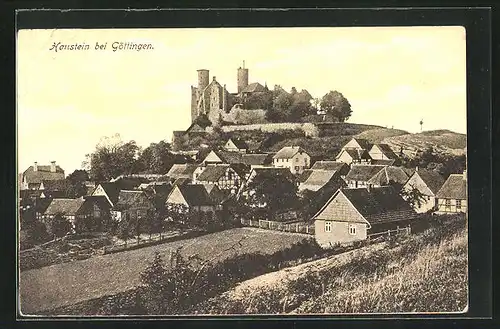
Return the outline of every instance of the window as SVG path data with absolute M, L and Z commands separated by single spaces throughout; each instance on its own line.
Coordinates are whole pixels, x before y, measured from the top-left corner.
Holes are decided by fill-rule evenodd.
M 461 200 L 457 199 L 456 202 L 456 208 L 457 210 L 461 210 Z
M 300 167 L 299 166 L 295 166 L 295 171 L 299 171 L 300 169 Z
M 352 224 L 350 224 L 348 228 L 350 236 L 351 235 L 356 235 L 356 226 Z
M 446 207 L 450 207 L 451 205 L 451 200 L 447 199 L 445 201 L 445 205 Z
M 299 162 L 299 158 L 295 158 L 295 161 L 298 162 Z
M 330 232 L 332 231 L 332 227 L 331 225 L 332 223 L 330 221 L 326 221 L 325 224 L 325 232 Z

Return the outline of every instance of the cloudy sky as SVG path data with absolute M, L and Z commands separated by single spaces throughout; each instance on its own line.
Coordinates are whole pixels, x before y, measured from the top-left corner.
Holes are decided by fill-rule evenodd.
M 466 91 L 465 30 L 460 27 L 371 28 L 262 28 L 242 29 L 228 28 L 206 29 L 82 30 L 20 30 L 17 41 L 18 145 L 19 170 L 23 170 L 35 161 L 42 164 L 55 160 L 69 173 L 80 168 L 86 154 L 92 152 L 101 137 L 119 133 L 123 140 L 134 140 L 143 147 L 161 140 L 170 140 L 173 130 L 185 130 L 190 122 L 190 85 L 197 85 L 197 69 L 210 69 L 210 80 L 214 76 L 232 92 L 236 91 L 236 71 L 245 59 L 250 82 L 266 83 L 270 87 L 279 84 L 286 89 L 306 89 L 315 97 L 321 97 L 330 90 L 339 90 L 351 102 L 353 114 L 349 122 L 382 125 L 418 133 L 420 119 L 424 120 L 424 130 L 445 129 L 466 133 Z M 155 49 L 140 51 L 112 51 L 112 42 L 151 43 Z M 89 44 L 90 51 L 54 51 L 49 49 L 57 42 L 64 44 Z M 94 51 L 95 42 L 107 43 L 107 50 Z

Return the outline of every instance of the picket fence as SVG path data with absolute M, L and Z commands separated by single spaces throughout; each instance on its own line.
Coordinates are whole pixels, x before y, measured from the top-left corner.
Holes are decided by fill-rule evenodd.
M 135 238 L 131 238 L 121 243 L 119 243 L 102 247 L 99 251 L 100 254 L 105 254 L 117 252 L 136 248 L 139 246 L 143 246 L 152 245 L 164 240 L 172 240 L 176 238 L 185 237 L 192 235 L 197 232 L 191 231 L 187 231 L 185 232 L 181 232 L 159 233 L 151 234 L 146 238 L 141 238 L 139 239 Z
M 367 237 L 368 239 L 372 239 L 383 236 L 389 236 L 394 235 L 392 236 L 403 234 L 411 235 L 411 227 L 409 226 L 405 226 L 407 227 L 401 227 L 403 228 L 397 227 L 396 229 L 383 231 L 371 234 L 370 233 Z
M 281 231 L 285 232 L 298 233 L 309 234 L 314 235 L 314 225 L 310 224 L 307 224 L 303 222 L 281 222 L 265 220 L 259 219 L 260 220 L 254 219 L 255 220 L 249 219 L 243 219 L 242 217 L 241 221 L 242 225 L 247 226 L 256 227 L 265 229 Z

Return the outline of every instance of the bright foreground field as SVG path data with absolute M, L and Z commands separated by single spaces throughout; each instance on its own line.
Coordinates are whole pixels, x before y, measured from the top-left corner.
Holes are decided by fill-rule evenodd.
M 394 243 L 383 242 L 338 255 L 333 256 L 259 276 L 243 282 L 233 289 L 195 307 L 199 313 L 210 314 L 257 314 L 368 313 L 461 312 L 467 308 L 467 230 L 463 221 L 455 221 L 414 236 L 408 237 Z
M 26 315 L 35 315 L 39 312 L 107 295 L 111 295 L 131 289 L 140 284 L 140 273 L 146 267 L 156 251 L 165 257 L 178 247 L 183 246 L 183 255 L 197 254 L 204 259 L 210 258 L 241 241 L 241 245 L 220 255 L 220 260 L 238 254 L 260 252 L 266 254 L 270 254 L 310 237 L 304 235 L 251 228 L 236 228 L 191 239 L 183 240 L 134 250 L 94 257 L 85 260 L 62 264 L 21 272 L 19 285 L 22 313 Z

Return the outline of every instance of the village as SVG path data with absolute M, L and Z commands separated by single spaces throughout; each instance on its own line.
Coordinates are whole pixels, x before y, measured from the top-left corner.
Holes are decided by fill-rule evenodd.
M 238 68 L 238 92 L 231 94 L 214 79 L 210 84 L 208 70 L 198 70 L 198 87 L 192 87 L 191 125 L 185 130 L 173 132 L 172 143 L 168 145 L 168 154 L 175 160 L 165 172 L 125 172 L 105 180 L 92 180 L 85 170 L 78 170 L 69 176 L 54 160 L 49 164 L 35 162 L 19 174 L 19 212 L 20 270 L 28 276 L 51 265 L 78 264 L 108 256 L 128 262 L 139 257 L 151 257 L 132 253 L 171 243 L 192 243 L 213 235 L 235 235 L 228 246 L 208 242 L 204 248 L 232 250 L 250 235 L 263 250 L 267 240 L 284 246 L 278 248 L 294 248 L 293 243 L 314 243 L 313 247 L 300 246 L 296 258 L 305 258 L 308 248 L 318 248 L 315 257 L 376 241 L 396 236 L 410 236 L 422 226 L 422 222 L 440 221 L 439 216 L 464 216 L 467 212 L 467 175 L 464 161 L 457 166 L 451 160 L 438 164 L 431 147 L 410 152 L 414 159 L 409 159 L 408 150 L 353 134 L 341 137 L 346 141 L 335 154 L 313 152 L 303 143 L 295 143 L 293 138 L 285 139 L 278 134 L 297 134 L 307 143 L 322 144 L 321 136 L 336 138 L 336 132 L 357 128 L 344 122 L 349 113 L 337 120 L 319 106 L 306 90 L 290 92 L 295 104 L 305 104 L 314 111 L 306 120 L 317 119 L 314 123 L 261 122 L 270 119 L 264 110 L 250 109 L 271 93 L 266 85 L 248 83 L 248 70 Z M 68 301 L 44 305 L 45 293 L 35 294 L 41 287 L 32 287 L 21 294 L 29 311 L 52 310 L 68 305 Z M 236 130 L 257 125 L 248 134 L 263 134 L 262 128 L 273 129 L 268 137 L 255 148 Z M 263 146 L 271 138 L 277 138 L 285 145 L 273 152 Z M 391 128 L 371 127 L 372 131 L 394 134 Z M 437 169 L 445 167 L 464 169 L 444 174 Z M 91 295 L 82 295 L 73 302 L 91 299 Z M 307 133 L 310 126 L 321 132 Z M 217 141 L 209 146 L 198 141 Z M 102 292 L 92 297 L 101 297 Z M 405 137 L 413 134 L 401 133 Z

